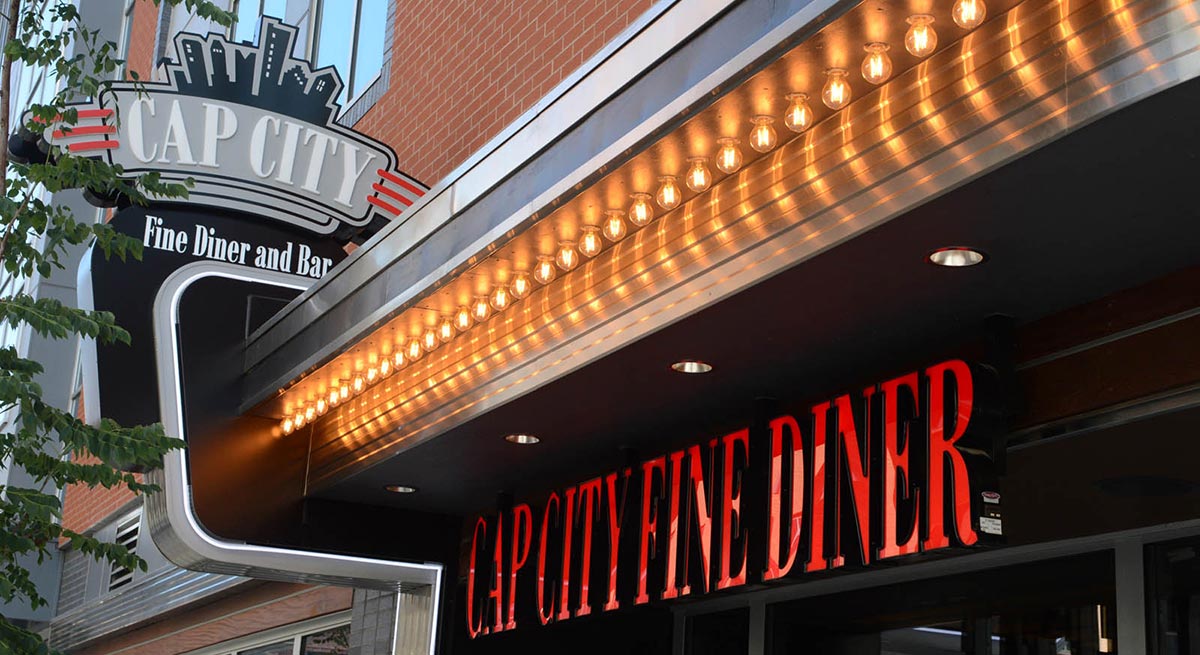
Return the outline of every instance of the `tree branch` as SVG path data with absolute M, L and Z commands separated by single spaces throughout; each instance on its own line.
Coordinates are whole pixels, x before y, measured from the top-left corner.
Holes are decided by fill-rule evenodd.
M 7 185 L 9 157 L 7 147 L 10 129 L 11 93 L 11 74 L 15 62 L 6 57 L 3 63 L 3 68 L 0 74 L 0 135 L 3 139 L 3 143 L 0 149 L 0 197 L 5 197 L 7 192 Z M 5 46 L 16 38 L 21 0 L 9 0 L 8 21 L 4 42 Z

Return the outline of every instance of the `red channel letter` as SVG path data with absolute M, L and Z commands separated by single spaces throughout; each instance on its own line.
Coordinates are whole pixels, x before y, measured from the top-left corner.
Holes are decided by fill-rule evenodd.
M 576 617 L 585 616 L 591 613 L 591 609 L 589 601 L 589 583 L 591 571 L 591 558 L 594 509 L 600 502 L 602 480 L 598 478 L 579 485 L 579 503 L 583 511 L 583 539 L 581 557 L 581 580 L 579 604 L 575 614 Z
M 619 609 L 619 602 L 617 598 L 617 579 L 620 543 L 620 534 L 624 512 L 624 507 L 617 506 L 624 503 L 618 500 L 616 490 L 617 472 L 607 475 L 606 481 L 609 515 L 609 565 L 608 596 L 604 608 L 605 612 Z M 627 468 L 623 473 L 627 489 L 632 470 Z
M 770 520 L 768 546 L 768 567 L 764 574 L 764 580 L 775 580 L 787 575 L 793 565 L 799 548 L 802 531 L 804 480 L 803 448 L 799 425 L 792 416 L 784 416 L 771 421 L 772 439 L 772 451 L 769 484 Z M 785 429 L 788 433 L 791 453 L 791 520 L 787 536 L 788 550 L 784 563 L 780 563 L 781 528 L 783 472 L 783 441 Z
M 929 535 L 922 545 L 925 550 L 948 547 L 949 541 L 944 521 L 944 466 L 948 458 L 951 465 L 952 507 L 956 535 L 963 545 L 972 545 L 979 539 L 971 524 L 970 501 L 970 489 L 967 466 L 961 452 L 954 445 L 965 433 L 969 424 L 973 407 L 973 382 L 969 366 L 961 360 L 951 360 L 931 367 L 926 370 L 929 383 L 929 478 L 928 482 L 929 518 Z M 956 390 L 953 433 L 947 438 L 945 420 L 946 374 L 954 377 Z
M 561 590 L 559 600 L 560 611 L 557 616 L 558 621 L 570 619 L 571 615 L 568 604 L 569 598 L 571 559 L 571 553 L 573 541 L 574 511 L 575 504 L 574 500 L 576 488 L 572 487 L 566 490 L 563 505 L 565 510 L 563 540 Z
M 875 391 L 873 386 L 863 392 L 867 404 L 866 427 L 860 440 L 854 417 L 851 399 L 848 395 L 840 396 L 834 400 L 837 407 L 838 434 L 849 475 L 860 559 L 861 563 L 869 563 L 871 554 L 870 541 L 870 429 L 869 410 L 871 398 Z M 841 484 L 836 484 L 835 489 L 835 505 L 834 516 L 836 541 L 838 545 L 833 563 L 834 568 L 844 565 L 844 546 L 841 542 L 840 530 L 841 504 Z M 835 471 L 835 476 L 840 476 L 842 471 Z
M 546 502 L 539 540 L 539 546 L 537 570 L 537 602 L 540 624 L 547 625 L 553 618 L 554 591 L 551 585 L 550 603 L 546 603 L 545 595 L 546 579 L 545 575 L 549 527 L 552 506 L 557 514 L 561 502 L 557 493 L 552 491 Z
M 494 623 L 491 629 L 492 632 L 501 632 L 504 628 L 503 601 L 503 514 L 499 514 L 497 518 L 495 543 L 493 561 L 494 578 L 493 584 L 488 593 L 488 602 L 493 606 L 494 616 Z M 487 634 L 487 628 L 484 633 Z
M 741 484 L 734 486 L 734 463 L 736 446 L 740 444 L 743 454 L 743 463 L 748 456 L 749 438 L 749 429 L 742 430 L 725 436 L 723 440 L 724 464 L 722 468 L 723 482 L 722 511 L 722 549 L 721 576 L 717 584 L 717 590 L 744 584 L 746 579 L 747 540 L 745 534 L 745 527 L 742 523 L 740 508 Z M 738 530 L 742 543 L 737 574 L 731 574 L 732 544 L 732 524 L 735 519 L 738 523 Z
M 917 398 L 919 379 L 915 372 L 885 382 L 880 385 L 883 394 L 884 432 L 883 501 L 881 546 L 878 557 L 882 559 L 914 553 L 918 551 L 919 490 L 914 489 L 912 498 L 915 509 L 911 523 L 902 527 L 898 525 L 900 501 L 907 499 L 912 485 L 909 460 L 912 442 L 908 423 L 901 424 L 899 417 L 899 391 L 902 387 L 908 389 Z M 909 534 L 904 544 L 899 543 L 900 534 Z M 899 446 L 903 435 L 904 447 Z
M 477 622 L 474 609 L 476 572 L 476 558 L 480 537 L 480 530 L 483 529 L 483 536 L 486 540 L 487 524 L 483 517 L 478 517 L 474 531 L 470 552 L 466 598 L 466 614 L 469 636 L 472 640 L 481 634 L 483 627 L 483 617 L 481 613 Z
M 518 571 L 527 563 L 532 534 L 531 509 L 527 504 L 520 504 L 513 508 L 513 534 L 510 571 L 508 613 L 508 620 L 505 627 L 506 630 L 516 629 L 515 612 L 515 607 L 517 580 Z
M 814 418 L 813 443 L 813 472 L 812 477 L 813 493 L 810 532 L 809 554 L 806 571 L 812 572 L 826 569 L 829 563 L 824 554 L 824 546 L 825 528 L 824 517 L 826 500 L 825 495 L 826 487 L 825 474 L 828 457 L 826 446 L 827 427 L 826 422 L 831 403 L 826 401 L 811 408 Z
M 650 601 L 647 591 L 648 579 L 648 563 L 650 552 L 656 546 L 657 516 L 656 504 L 652 503 L 653 474 L 657 471 L 661 480 L 665 475 L 666 457 L 660 457 L 643 463 L 642 515 L 640 541 L 638 580 L 638 592 L 635 598 L 635 604 L 644 604 Z

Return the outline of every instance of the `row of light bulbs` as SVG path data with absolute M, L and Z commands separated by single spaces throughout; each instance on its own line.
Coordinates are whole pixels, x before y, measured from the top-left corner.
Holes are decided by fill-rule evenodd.
M 532 292 L 535 284 L 547 285 L 561 272 L 569 272 L 580 264 L 583 257 L 593 258 L 603 250 L 605 240 L 616 244 L 630 232 L 627 222 L 636 228 L 645 227 L 655 216 L 653 203 L 666 212 L 676 208 L 682 202 L 682 193 L 675 175 L 662 175 L 656 195 L 633 193 L 628 211 L 613 209 L 606 211 L 600 225 L 583 225 L 578 241 L 562 241 L 555 255 L 540 255 L 531 271 L 515 271 L 509 284 L 497 284 L 489 294 L 475 297 L 469 305 L 459 307 L 452 316 L 445 316 L 433 327 L 397 346 L 392 353 L 370 358 L 366 369 L 345 380 L 338 380 L 283 419 L 280 426 L 285 434 L 290 434 L 408 364 L 421 358 L 492 315 L 503 311 Z M 905 49 L 914 56 L 924 58 L 934 52 L 937 42 L 933 15 L 919 14 L 907 17 L 909 26 L 904 39 Z M 860 68 L 863 78 L 874 85 L 882 84 L 893 73 L 886 43 L 872 42 L 863 47 L 867 53 Z M 821 94 L 822 103 L 834 112 L 845 107 L 852 98 L 846 69 L 833 68 L 826 71 L 826 81 Z M 783 124 L 792 132 L 803 133 L 813 124 L 814 114 L 806 93 L 796 92 L 784 96 L 790 102 L 783 116 Z M 750 147 L 762 154 L 778 146 L 778 135 L 773 126 L 775 119 L 768 115 L 753 116 L 749 140 Z M 982 23 L 986 15 L 985 0 L 956 0 L 952 12 L 954 23 L 965 29 L 973 29 Z M 728 175 L 739 170 L 744 162 L 737 137 L 718 138 L 719 149 L 714 162 L 718 170 Z M 687 187 L 697 193 L 707 190 L 714 180 L 706 156 L 688 158 L 689 167 L 683 177 Z

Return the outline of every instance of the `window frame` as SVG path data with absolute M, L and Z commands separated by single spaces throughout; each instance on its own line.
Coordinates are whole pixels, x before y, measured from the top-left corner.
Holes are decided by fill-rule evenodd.
M 360 33 L 359 28 L 362 18 L 364 0 L 353 0 L 355 8 L 351 29 L 352 34 L 347 65 L 346 78 L 342 80 L 347 99 L 341 104 L 339 115 L 343 114 L 363 97 L 383 75 L 384 66 L 387 61 L 387 31 L 391 26 L 387 24 L 387 8 L 391 6 L 391 0 L 387 0 L 385 7 L 384 46 L 381 56 L 379 68 L 361 88 L 357 94 L 351 95 L 354 88 L 354 82 L 357 72 L 355 58 L 358 48 Z M 309 59 L 315 67 L 321 38 L 323 9 L 328 0 L 312 0 L 312 6 L 310 15 L 311 31 L 309 46 Z M 340 76 L 344 71 L 339 71 Z
M 292 648 L 293 655 L 299 655 L 301 640 L 306 636 L 332 629 L 351 625 L 351 610 L 347 609 L 262 631 L 184 653 L 183 655 L 235 655 L 243 651 L 290 639 L 293 643 Z

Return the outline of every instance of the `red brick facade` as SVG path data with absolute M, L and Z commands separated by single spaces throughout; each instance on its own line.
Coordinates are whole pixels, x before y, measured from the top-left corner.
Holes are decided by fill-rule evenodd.
M 353 592 L 349 589 L 333 587 L 308 587 L 303 585 L 279 583 L 266 583 L 136 630 L 129 631 L 102 643 L 77 651 L 74 655 L 98 655 L 119 652 L 123 655 L 175 655 L 277 627 L 344 610 L 350 609 Z
M 392 144 L 405 171 L 428 184 L 435 184 L 554 87 L 652 5 L 654 0 L 609 0 L 605 2 L 561 2 L 557 0 L 508 0 L 482 3 L 471 0 L 391 0 L 390 5 L 390 89 L 357 125 L 358 129 Z M 272 583 L 183 613 L 92 646 L 81 652 L 93 655 L 119 651 L 128 655 L 176 653 L 350 607 L 350 590 Z M 134 498 L 129 491 L 72 487 L 66 490 L 63 525 L 81 532 L 109 518 Z M 127 66 L 145 80 L 150 79 L 160 9 L 150 0 L 137 0 Z
M 562 2 L 558 0 L 507 0 L 503 2 L 478 2 L 471 0 L 392 0 L 390 21 L 393 26 L 389 90 L 358 124 L 357 129 L 391 144 L 404 171 L 432 186 L 535 103 L 652 5 L 653 0 L 610 0 L 603 2 Z
M 159 6 L 152 0 L 138 0 L 134 9 L 133 21 L 130 37 L 130 47 L 126 58 L 128 71 L 135 71 L 141 80 L 149 80 L 153 65 L 153 55 L 156 42 L 156 32 L 159 21 Z

